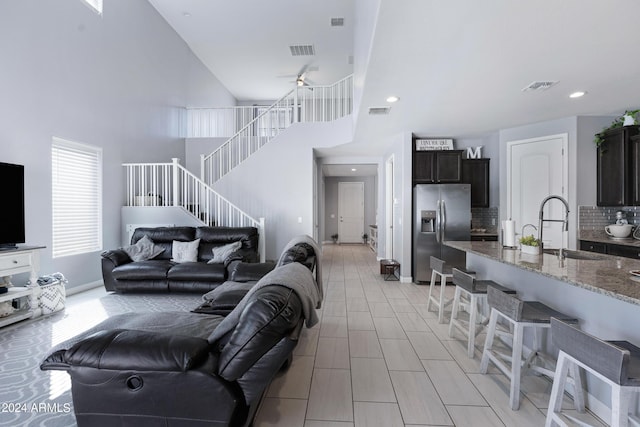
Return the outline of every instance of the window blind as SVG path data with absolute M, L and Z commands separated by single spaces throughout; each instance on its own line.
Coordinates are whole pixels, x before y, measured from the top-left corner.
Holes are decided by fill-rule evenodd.
M 53 225 L 52 254 L 54 258 L 102 250 L 102 150 L 97 147 L 54 138 L 52 145 L 52 207 Z

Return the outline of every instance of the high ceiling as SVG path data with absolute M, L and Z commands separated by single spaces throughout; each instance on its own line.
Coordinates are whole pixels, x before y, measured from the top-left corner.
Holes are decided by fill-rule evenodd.
M 354 56 L 356 70 L 367 69 L 355 78 L 362 90 L 354 143 L 333 150 L 335 154 L 381 155 L 392 136 L 402 132 L 412 132 L 425 136 L 475 136 L 505 128 L 576 115 L 613 115 L 640 106 L 640 57 L 637 46 L 640 41 L 640 3 L 635 0 L 540 0 L 527 2 L 508 0 L 380 0 L 369 55 Z M 317 84 L 331 84 L 353 71 L 348 58 L 354 54 L 354 41 L 361 26 L 354 25 L 356 4 L 378 4 L 377 0 L 178 0 L 149 0 L 226 87 L 240 100 L 265 100 L 278 98 L 292 88 L 296 73 L 306 65 L 319 68 L 307 75 Z M 368 108 L 386 105 L 385 99 L 392 94 L 400 97 L 387 116 L 369 116 Z M 314 44 L 316 57 L 292 57 L 289 48 L 290 44 Z M 523 88 L 533 81 L 559 81 L 545 91 L 523 92 Z M 330 27 L 330 19 L 344 17 L 344 27 Z M 571 100 L 568 95 L 577 90 L 587 91 L 587 96 Z
M 306 77 L 317 84 L 332 84 L 353 72 L 350 58 L 353 54 L 353 0 L 148 0 L 187 43 L 193 51 L 221 82 L 239 101 L 276 100 L 293 88 L 298 73 L 305 67 L 315 71 L 308 71 Z M 316 54 L 312 56 L 292 56 L 290 45 L 313 45 Z M 331 27 L 331 18 L 344 18 L 344 27 Z

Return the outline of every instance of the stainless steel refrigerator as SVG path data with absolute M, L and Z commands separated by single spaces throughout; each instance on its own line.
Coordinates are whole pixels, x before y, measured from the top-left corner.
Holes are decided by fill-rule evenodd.
M 419 184 L 414 187 L 413 200 L 414 211 L 413 228 L 413 281 L 418 282 L 427 282 L 431 279 L 430 256 L 434 256 L 446 261 L 448 265 L 454 267 L 459 266 L 464 268 L 466 261 L 465 252 L 451 248 L 441 243 L 446 240 L 470 240 L 471 217 L 470 194 L 470 184 Z

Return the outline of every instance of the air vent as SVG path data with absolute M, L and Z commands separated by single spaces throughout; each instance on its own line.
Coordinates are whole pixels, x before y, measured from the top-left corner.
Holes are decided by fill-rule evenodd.
M 344 26 L 344 18 L 340 17 L 335 17 L 337 18 L 331 18 L 331 26 L 334 27 L 340 27 Z
M 558 83 L 558 81 L 534 81 L 522 89 L 523 92 L 534 91 L 542 91 L 548 89 Z
M 391 108 L 389 107 L 370 107 L 369 110 L 369 114 L 372 115 L 384 115 L 389 114 Z
M 289 46 L 292 56 L 311 56 L 315 55 L 315 50 L 313 45 L 291 45 Z

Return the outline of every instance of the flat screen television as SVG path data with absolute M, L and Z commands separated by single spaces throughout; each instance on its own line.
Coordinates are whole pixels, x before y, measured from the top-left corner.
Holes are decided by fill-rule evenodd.
M 24 166 L 0 162 L 0 199 L 1 203 L 0 212 L 0 248 L 14 247 L 19 243 L 25 243 L 25 226 L 24 203 Z

